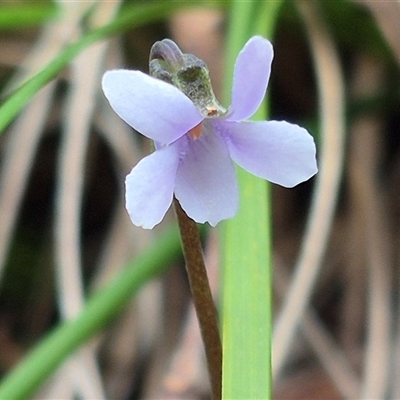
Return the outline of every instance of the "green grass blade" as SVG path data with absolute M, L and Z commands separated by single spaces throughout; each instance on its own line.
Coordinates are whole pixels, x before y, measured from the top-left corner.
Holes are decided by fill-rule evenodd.
M 110 284 L 93 295 L 87 302 L 84 308 L 76 319 L 63 323 L 42 340 L 6 378 L 0 383 L 0 399 L 11 399 L 16 400 L 29 398 L 61 363 L 70 354 L 91 337 L 101 330 L 105 325 L 113 320 L 130 300 L 146 282 L 165 271 L 174 260 L 181 256 L 180 237 L 177 228 L 172 228 L 159 237 L 154 245 L 147 249 L 123 270 Z
M 48 20 L 55 17 L 57 14 L 57 8 L 53 3 L 43 4 L 26 4 L 12 5 L 13 4 L 0 6 L 0 30 L 8 30 L 20 28 L 26 29 L 26 28 L 39 25 Z
M 75 57 L 87 47 L 96 42 L 126 30 L 136 28 L 167 17 L 180 8 L 187 7 L 191 7 L 205 3 L 202 1 L 193 1 L 189 3 L 177 2 L 158 2 L 146 4 L 140 4 L 124 8 L 119 15 L 114 21 L 107 25 L 90 32 L 77 42 L 67 47 L 56 59 L 51 62 L 40 72 L 15 91 L 4 103 L 0 108 L 0 134 L 5 129 L 32 97 L 48 82 L 52 79 Z M 209 4 L 219 4 L 216 1 Z
M 255 177 L 237 167 L 240 190 L 240 208 L 238 214 L 231 220 L 226 222 L 223 236 L 224 254 L 222 313 L 223 345 L 223 399 L 270 399 L 272 390 L 271 365 L 271 339 L 272 311 L 271 296 L 272 290 L 271 267 L 270 199 L 269 186 L 265 181 Z M 228 56 L 229 65 L 227 74 L 233 74 L 233 59 L 250 36 L 257 33 L 270 38 L 280 2 L 268 2 L 258 3 L 238 2 L 233 5 Z M 257 6 L 259 11 L 255 31 L 249 22 Z M 260 109 L 255 118 L 266 119 L 267 115 L 265 110 Z
M 236 217 L 225 225 L 225 249 L 223 285 L 223 399 L 270 399 L 271 385 L 270 380 L 271 334 L 270 271 L 270 242 L 267 183 L 250 175 L 246 172 L 238 168 L 238 176 L 240 184 L 241 196 L 240 210 Z M 262 202 L 255 207 L 254 200 Z

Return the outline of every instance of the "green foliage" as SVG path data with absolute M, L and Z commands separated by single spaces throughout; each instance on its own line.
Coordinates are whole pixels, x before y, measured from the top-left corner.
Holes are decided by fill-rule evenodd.
M 272 392 L 271 367 L 271 336 L 272 314 L 271 295 L 272 291 L 271 264 L 270 201 L 268 184 L 264 181 L 237 167 L 240 190 L 240 206 L 238 214 L 231 220 L 226 222 L 223 236 L 222 305 L 223 354 L 223 399 L 270 399 Z M 260 4 L 247 2 L 233 3 L 231 16 L 228 46 L 228 65 L 226 69 L 227 79 L 225 88 L 226 99 L 230 90 L 230 78 L 233 73 L 234 59 L 246 41 L 255 34 L 271 37 L 281 3 L 280 1 Z M 260 120 L 267 119 L 268 115 L 265 109 L 260 108 L 255 117 Z
M 238 168 L 238 176 L 240 187 L 240 210 L 237 216 L 223 225 L 221 250 L 223 261 L 221 271 L 221 324 L 223 332 L 223 398 L 228 399 L 271 399 L 272 382 L 271 375 L 271 325 L 272 321 L 271 290 L 271 251 L 270 189 L 266 183 Z M 226 60 L 224 105 L 229 104 L 233 67 L 236 56 L 248 38 L 257 33 L 269 38 L 273 36 L 278 16 L 282 24 L 296 34 L 303 34 L 301 24 L 294 2 L 272 1 L 222 1 L 200 1 L 184 2 L 176 1 L 127 3 L 113 22 L 83 35 L 79 40 L 68 46 L 48 65 L 9 96 L 0 107 L 0 134 L 5 129 L 37 93 L 83 51 L 95 43 L 121 33 L 164 19 L 182 7 L 203 6 L 230 7 Z M 60 325 L 43 340 L 0 385 L 0 398 L 22 399 L 30 397 L 37 389 L 66 358 L 113 320 L 134 295 L 151 279 L 165 271 L 171 262 L 181 256 L 178 231 L 174 229 L 156 240 L 154 245 L 134 260 L 106 287 L 90 297 L 78 318 Z M 394 57 L 370 13 L 360 6 L 346 0 L 318 1 L 342 55 L 366 51 L 382 61 L 394 66 Z M 18 6 L 0 5 L 0 30 L 23 29 L 40 25 L 61 17 L 53 2 L 35 3 L 25 2 Z M 398 80 L 392 85 L 371 97 L 354 101 L 347 110 L 349 119 L 371 111 L 394 111 L 399 103 Z M 268 103 L 257 115 L 255 119 L 268 119 Z M 313 119 L 308 124 L 316 134 L 318 121 Z
M 179 2 L 170 3 L 166 2 L 157 3 L 141 4 L 124 8 L 113 22 L 105 26 L 88 33 L 75 43 L 69 46 L 41 71 L 18 89 L 4 102 L 0 109 L 0 134 L 22 109 L 33 96 L 47 83 L 52 79 L 78 55 L 83 50 L 94 43 L 126 30 L 136 28 L 152 22 L 158 21 L 170 15 L 179 8 L 181 8 L 186 5 Z M 201 4 L 203 2 L 194 1 L 188 6 L 192 7 Z
M 54 4 L 44 3 L 38 3 L 31 3 L 15 5 L 0 5 L 0 30 L 25 29 L 33 26 L 37 26 L 58 15 L 57 10 Z
M 146 250 L 125 267 L 123 271 L 106 286 L 89 298 L 84 308 L 77 318 L 64 323 L 50 333 L 3 381 L 0 386 L 0 398 L 17 400 L 29 398 L 55 369 L 72 353 L 80 346 L 103 328 L 118 315 L 133 296 L 151 279 L 165 271 L 171 263 L 181 255 L 179 235 L 177 229 L 172 229 L 158 237 L 154 245 Z

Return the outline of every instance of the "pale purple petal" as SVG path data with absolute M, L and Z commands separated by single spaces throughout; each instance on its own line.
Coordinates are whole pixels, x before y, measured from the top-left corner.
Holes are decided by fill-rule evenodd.
M 202 121 L 203 117 L 189 98 L 172 85 L 151 77 L 139 71 L 121 70 L 113 70 L 105 73 L 102 82 L 103 91 L 113 109 L 125 122 L 144 135 L 160 143 L 169 144 L 182 136 L 188 131 Z
M 227 119 L 231 121 L 238 121 L 248 119 L 256 112 L 264 98 L 270 75 L 272 59 L 273 59 L 273 48 L 271 43 L 260 36 L 253 36 L 246 44 L 239 54 L 236 61 L 233 82 L 231 105 L 228 114 Z
M 181 147 L 182 139 L 169 146 L 156 151 L 150 155 L 142 159 L 132 170 L 126 178 L 126 207 L 133 223 L 138 226 L 148 229 L 152 228 L 162 220 L 172 201 L 176 175 L 179 162 L 179 156 Z
M 317 172 L 316 155 L 316 150 L 313 138 L 306 130 L 296 125 L 282 121 L 246 122 L 232 122 L 223 121 L 214 123 L 216 129 L 226 140 L 232 159 L 246 170 L 257 176 L 286 187 L 292 187 L 310 178 Z
M 186 155 L 181 162 L 178 170 L 175 190 L 175 194 L 182 207 L 191 218 L 200 223 L 207 222 L 214 226 L 222 220 L 233 217 L 237 211 L 238 207 L 238 189 L 234 166 L 230 158 L 226 144 L 223 139 L 216 135 L 207 128 L 207 122 L 200 139 L 194 140 L 188 137 L 188 150 Z

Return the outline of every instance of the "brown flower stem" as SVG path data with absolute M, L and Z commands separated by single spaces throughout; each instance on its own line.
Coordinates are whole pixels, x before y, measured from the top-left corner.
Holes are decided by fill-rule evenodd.
M 180 230 L 183 250 L 190 287 L 204 345 L 211 384 L 212 396 L 213 400 L 221 400 L 222 359 L 222 347 L 219 332 L 217 315 L 215 305 L 213 301 L 203 257 L 200 236 L 195 221 L 188 217 L 181 207 L 178 201 L 175 199 L 174 204 Z

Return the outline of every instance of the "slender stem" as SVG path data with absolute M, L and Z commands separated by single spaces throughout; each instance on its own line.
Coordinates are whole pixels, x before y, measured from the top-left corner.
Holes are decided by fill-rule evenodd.
M 212 396 L 213 400 L 217 400 L 221 399 L 222 359 L 222 347 L 219 332 L 217 315 L 215 305 L 213 301 L 205 267 L 199 233 L 196 224 L 184 211 L 177 200 L 175 199 L 174 204 L 180 230 L 183 250 L 190 287 L 204 345 L 211 384 Z

